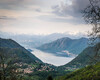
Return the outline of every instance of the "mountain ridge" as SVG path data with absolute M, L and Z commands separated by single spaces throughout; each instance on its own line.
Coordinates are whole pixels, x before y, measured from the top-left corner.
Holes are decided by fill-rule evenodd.
M 26 53 L 24 54 L 28 56 L 32 59 L 30 60 L 34 60 L 32 61 L 36 60 L 40 62 L 43 62 L 41 60 L 36 57 L 31 53 L 28 51 L 23 47 L 13 40 L 11 39 L 6 39 L 0 38 L 0 48 L 5 48 L 14 49 L 17 48 L 15 49 L 20 49 L 24 52 Z
M 69 52 L 74 54 L 78 54 L 89 45 L 86 43 L 88 43 L 88 39 L 83 37 L 79 39 L 73 39 L 66 37 L 62 38 L 61 38 L 54 41 L 50 43 L 47 43 L 39 47 L 37 47 L 37 49 L 41 49 L 40 50 L 52 53 L 61 52 L 64 50 L 70 51 Z

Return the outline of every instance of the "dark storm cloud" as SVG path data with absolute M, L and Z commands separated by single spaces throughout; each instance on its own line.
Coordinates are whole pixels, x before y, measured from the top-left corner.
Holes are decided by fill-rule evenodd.
M 73 18 L 74 19 L 67 20 L 67 22 L 76 23 L 77 24 L 78 23 L 82 23 L 83 25 L 84 21 L 81 19 L 83 15 L 82 13 L 82 9 L 83 11 L 89 4 L 90 6 L 90 4 L 89 0 L 71 0 L 71 4 L 72 3 L 70 6 L 67 2 L 67 0 L 66 1 L 66 3 L 61 3 L 60 5 L 56 5 L 52 7 L 53 11 L 53 13 L 59 16 L 66 17 L 67 19 L 67 16 L 72 16 Z M 66 22 L 66 20 L 62 20 L 65 21 Z M 99 1 L 100 3 L 100 0 L 98 0 Z M 99 2 L 98 4 L 100 4 Z
M 82 16 L 81 11 L 84 10 L 89 4 L 90 6 L 90 4 L 89 0 L 70 0 L 72 1 L 72 5 L 68 5 L 67 3 L 64 4 L 61 3 L 61 5 L 57 5 L 52 7 L 52 9 L 54 9 L 53 13 L 54 13 L 60 16 L 66 16 L 70 15 L 74 17 L 80 17 L 81 14 Z M 100 0 L 95 0 L 98 1 L 99 1 L 97 5 L 100 5 Z M 67 0 L 65 1 L 67 2 Z
M 61 5 L 57 5 L 52 7 L 52 9 L 54 9 L 53 13 L 54 13 L 61 16 L 66 16 L 70 15 L 74 17 L 79 17 L 77 16 L 81 15 L 81 10 L 84 10 L 82 9 L 87 8 L 85 7 L 89 5 L 89 0 L 72 0 L 72 5 L 68 5 L 67 3 L 63 4 L 61 2 Z M 66 0 L 66 1 L 67 1 L 68 0 Z

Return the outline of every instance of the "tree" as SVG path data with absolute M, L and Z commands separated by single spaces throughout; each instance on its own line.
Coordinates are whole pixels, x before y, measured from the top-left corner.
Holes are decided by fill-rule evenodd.
M 97 39 L 100 40 L 100 0 L 89 0 L 90 4 L 91 5 L 88 5 L 83 11 L 84 16 L 83 14 L 83 16 L 86 22 L 92 25 L 93 26 L 92 31 L 93 32 L 89 32 L 90 43 L 94 44 L 97 40 Z
M 84 19 L 87 23 L 92 25 L 93 27 L 91 32 L 89 32 L 89 36 L 88 34 L 90 40 L 89 40 L 92 45 L 93 45 L 99 42 L 100 45 L 100 0 L 89 0 L 90 3 L 83 11 L 84 16 L 83 14 Z M 94 59 L 99 59 L 100 57 L 100 46 L 98 45 L 95 50 L 96 54 L 94 55 Z
M 3 48 L 0 48 L 0 80 L 18 80 L 19 76 L 20 78 L 17 65 L 15 65 L 17 58 L 16 56 L 11 53 L 9 55 L 9 52 L 5 51 L 7 49 Z

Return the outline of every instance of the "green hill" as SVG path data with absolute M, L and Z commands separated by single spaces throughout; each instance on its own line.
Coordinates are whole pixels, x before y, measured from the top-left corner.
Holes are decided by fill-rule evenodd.
M 12 80 L 10 77 L 12 77 L 12 75 L 8 73 L 8 70 L 12 72 L 13 68 L 12 69 L 11 65 L 16 67 L 16 69 L 21 73 L 18 73 L 18 75 L 22 75 L 24 77 L 22 77 L 23 79 L 22 80 L 44 80 L 46 79 L 48 75 L 54 72 L 55 73 L 57 67 L 53 66 L 54 65 L 44 63 L 28 51 L 23 47 L 16 42 L 10 39 L 4 39 L 0 38 L 0 80 L 2 80 L 2 76 L 4 75 L 6 79 L 4 80 Z M 3 64 L 3 62 L 5 66 L 6 64 L 6 67 L 4 67 L 5 71 L 3 73 L 3 69 L 1 65 Z M 20 80 L 22 79 L 13 79 L 14 80 Z M 18 76 L 17 78 L 19 78 Z M 9 65 L 11 66 L 8 66 Z M 11 69 L 8 69 L 9 68 Z M 9 79 L 8 78 L 9 76 Z
M 83 50 L 77 57 L 67 64 L 63 66 L 58 67 L 61 68 L 65 68 L 63 69 L 67 68 L 65 69 L 69 68 L 69 67 L 74 69 L 75 67 L 75 69 L 78 68 L 85 67 L 87 65 L 91 64 L 92 62 L 92 64 L 96 62 L 100 61 L 100 47 L 100 43 L 99 43 L 94 46 L 89 47 Z M 97 52 L 99 56 L 99 57 L 97 56 L 98 57 L 94 57 Z
M 100 80 L 100 62 L 94 65 L 91 65 L 81 69 L 75 71 L 69 74 L 59 77 L 58 77 L 55 79 L 53 80 Z
M 31 61 L 31 62 L 35 61 L 42 62 L 41 60 L 36 57 L 31 53 L 23 47 L 16 42 L 11 39 L 4 39 L 0 38 L 0 48 L 3 49 L 5 50 L 3 51 L 9 52 L 7 51 L 11 51 L 17 55 L 22 58 L 25 57 L 23 58 Z

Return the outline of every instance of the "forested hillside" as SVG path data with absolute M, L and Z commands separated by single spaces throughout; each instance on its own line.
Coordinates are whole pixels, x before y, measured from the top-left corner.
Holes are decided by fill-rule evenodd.
M 63 66 L 58 67 L 63 69 L 64 67 L 64 69 L 71 68 L 75 69 L 84 67 L 91 64 L 95 64 L 95 63 L 100 61 L 100 57 L 98 56 L 96 56 L 96 54 L 100 55 L 100 43 L 99 43 L 94 46 L 90 46 L 82 51 L 77 57 L 67 64 Z
M 15 50 L 16 55 L 17 53 L 16 51 L 20 52 L 21 53 L 22 51 L 22 54 L 20 54 L 21 56 L 23 58 L 22 56 L 25 55 L 28 57 L 30 57 L 28 58 L 32 60 L 30 61 L 34 61 L 43 62 L 41 60 L 36 57 L 28 51 L 23 47 L 16 42 L 11 39 L 4 39 L 0 38 L 0 48 L 5 48 L 9 48 L 8 51 L 10 50 L 14 51 Z M 8 49 L 4 50 L 6 51 Z M 17 50 L 17 49 L 18 49 L 19 50 Z M 18 53 L 18 54 L 19 54 L 20 53 Z M 23 53 L 24 53 L 24 54 L 23 55 Z
M 58 77 L 55 79 L 53 80 L 100 80 L 100 62 L 94 65 L 91 65 L 81 69 L 79 69 L 69 74 L 59 77 Z
M 38 80 L 42 79 L 40 80 L 45 80 L 49 74 L 56 71 L 56 67 L 50 64 L 48 64 L 44 63 L 28 51 L 23 47 L 21 46 L 16 42 L 10 39 L 4 39 L 0 38 L 0 80 L 24 80 L 22 79 L 27 80 L 28 77 L 28 80 L 34 80 L 34 79 Z M 43 73 L 44 75 L 41 74 Z M 40 75 L 37 75 L 38 74 Z

